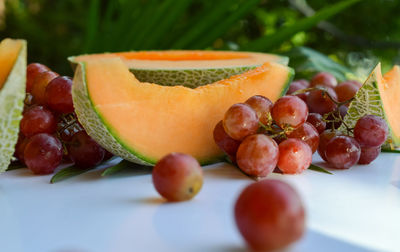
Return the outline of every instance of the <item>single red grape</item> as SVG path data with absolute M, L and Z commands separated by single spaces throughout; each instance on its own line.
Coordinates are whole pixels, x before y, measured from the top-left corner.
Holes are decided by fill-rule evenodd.
M 320 90 L 315 90 L 310 92 L 309 93 L 307 97 L 307 103 L 309 111 L 313 113 L 318 113 L 322 115 L 323 115 L 332 111 L 336 109 L 336 105 L 328 96 L 326 93 Z M 333 99 L 337 100 L 337 96 L 335 92 L 332 88 L 326 87 L 324 87 L 331 96 Z
M 239 196 L 235 204 L 234 212 L 236 224 L 241 234 L 252 250 L 257 251 L 274 251 L 285 247 L 301 238 L 305 230 L 305 211 L 299 195 L 290 185 L 282 181 L 269 179 L 265 179 L 251 184 L 244 189 Z
M 361 147 L 361 151 L 360 160 L 359 158 L 358 164 L 368 164 L 375 160 L 379 155 L 381 151 L 381 147 L 379 146 L 377 147 Z
M 217 145 L 218 145 L 220 149 L 228 155 L 232 162 L 236 162 L 236 153 L 238 148 L 240 144 L 240 141 L 238 141 L 230 137 L 225 131 L 223 127 L 222 121 L 220 121 L 215 127 L 213 133 L 214 140 Z
M 27 71 L 26 76 L 26 92 L 29 93 L 31 92 L 34 80 L 38 74 L 46 71 L 50 71 L 50 69 L 46 66 L 42 64 L 38 63 L 31 63 L 27 66 L 26 71 Z
M 320 155 L 323 160 L 327 161 L 327 159 L 325 155 L 326 146 L 329 141 L 338 134 L 336 132 L 331 130 L 332 129 L 327 129 L 329 130 L 326 130 L 321 134 L 320 135 L 318 150 L 319 155 Z
M 47 105 L 53 110 L 59 113 L 72 113 L 74 110 L 71 92 L 72 82 L 71 78 L 66 76 L 58 76 L 49 82 L 45 90 L 45 97 Z
M 341 169 L 347 169 L 356 164 L 359 160 L 361 153 L 361 149 L 359 144 L 354 138 L 347 136 L 335 136 L 327 143 L 325 151 L 325 155 L 327 160 L 334 168 Z
M 332 88 L 335 88 L 336 84 L 337 86 L 337 81 L 335 77 L 331 74 L 326 72 L 320 72 L 313 76 L 313 77 L 310 82 L 310 86 L 312 87 L 321 86 Z
M 26 145 L 24 152 L 24 159 L 27 166 L 33 173 L 38 174 L 49 174 L 53 172 L 60 164 L 62 160 L 63 152 L 63 148 L 61 142 L 55 137 L 49 134 L 45 133 L 40 133 L 31 137 Z
M 98 144 L 84 131 L 80 131 L 73 135 L 71 141 L 66 144 L 69 156 L 76 166 L 83 168 L 88 168 L 93 167 L 101 163 L 104 157 L 105 153 L 105 149 Z
M 306 80 L 302 79 L 298 80 L 296 80 L 291 83 L 288 90 L 286 94 L 288 95 L 292 95 L 295 92 L 302 89 L 308 88 L 309 84 L 310 83 Z M 305 103 L 306 101 L 307 94 L 306 93 L 302 93 L 302 94 L 295 95 L 297 96 L 303 100 Z
M 265 97 L 260 95 L 256 95 L 249 98 L 245 103 L 249 105 L 256 113 L 259 119 L 259 121 L 265 125 L 268 125 L 270 122 L 268 117 L 268 113 L 269 114 L 273 104 L 269 99 Z
M 334 117 L 332 114 L 327 117 L 328 122 L 326 124 L 326 128 L 333 129 L 331 128 L 337 129 L 341 126 L 342 122 L 342 119 L 346 116 L 348 109 L 349 108 L 345 105 L 341 105 L 337 111 L 334 111 Z M 340 120 L 337 119 L 339 118 Z M 331 120 L 330 122 L 328 121 Z
M 280 170 L 285 174 L 297 174 L 302 172 L 307 169 L 310 165 L 312 161 L 312 151 L 309 145 L 303 141 L 299 139 L 295 138 L 289 138 L 279 144 L 279 157 L 277 165 Z
M 153 169 L 152 176 L 153 183 L 155 188 L 159 194 L 169 201 L 180 201 L 189 200 L 195 196 L 199 192 L 202 187 L 203 181 L 203 173 L 201 167 L 196 159 L 189 155 L 180 153 L 172 153 L 167 155 L 157 162 Z
M 51 134 L 55 132 L 57 128 L 56 118 L 54 116 L 51 111 L 42 106 L 32 106 L 23 113 L 23 117 L 20 123 L 20 128 L 22 133 L 27 137 L 40 133 L 47 133 Z
M 58 74 L 52 71 L 48 71 L 44 72 L 38 73 L 34 80 L 32 86 L 31 93 L 33 97 L 33 101 L 35 104 L 44 105 L 46 104 L 46 99 L 45 92 L 46 88 L 50 81 L 59 76 Z
M 319 143 L 319 134 L 317 130 L 312 124 L 306 122 L 300 126 L 293 131 L 288 134 L 287 135 L 288 138 L 295 138 L 299 139 L 303 141 L 309 145 L 313 153 L 317 150 Z
M 112 158 L 113 156 L 114 158 L 114 154 L 106 150 L 105 149 L 105 154 L 103 160 L 104 161 L 106 161 Z
M 313 125 L 317 130 L 320 135 L 323 131 L 324 131 L 326 127 L 326 123 L 323 119 L 323 118 L 320 114 L 316 113 L 309 113 L 307 120 L 307 122 Z
M 298 127 L 306 121 L 308 114 L 308 109 L 306 104 L 299 97 L 295 96 L 288 95 L 280 98 L 275 103 L 272 108 L 271 113 L 272 117 L 278 126 L 282 128 L 286 126 L 290 126 L 295 128 Z
M 29 138 L 26 138 L 23 134 L 19 134 L 18 140 L 15 147 L 15 151 L 14 156 L 22 163 L 24 163 L 24 152 L 27 142 L 28 144 Z
M 362 145 L 360 146 L 369 147 L 376 147 L 380 146 L 385 142 L 388 135 L 388 127 L 385 120 L 378 116 L 374 115 L 367 115 L 360 118 L 357 122 L 354 129 L 354 136 L 357 141 Z
M 279 151 L 278 146 L 275 141 L 271 138 L 263 134 L 254 134 L 246 137 L 239 147 L 236 156 L 237 164 L 242 171 L 249 175 L 256 176 L 266 176 L 271 173 L 274 169 L 277 163 L 279 155 Z
M 346 101 L 354 97 L 360 87 L 358 85 L 351 81 L 346 81 L 339 84 L 339 85 L 335 87 L 335 91 L 337 95 L 338 101 L 341 102 Z
M 232 105 L 225 114 L 223 121 L 223 125 L 226 133 L 232 138 L 236 140 L 242 140 L 247 136 L 256 133 L 259 127 L 258 118 L 256 113 L 249 105 L 242 103 Z

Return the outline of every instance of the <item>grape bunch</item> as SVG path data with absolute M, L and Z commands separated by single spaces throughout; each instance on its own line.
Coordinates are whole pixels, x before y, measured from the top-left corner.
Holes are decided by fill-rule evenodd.
M 26 165 L 34 174 L 51 174 L 63 161 L 72 162 L 78 167 L 87 168 L 97 165 L 105 159 L 110 158 L 112 155 L 95 142 L 84 130 L 77 120 L 74 110 L 71 92 L 72 82 L 72 78 L 65 76 L 61 76 L 43 64 L 37 63 L 32 63 L 27 66 L 26 96 L 23 117 L 20 123 L 20 132 L 19 137 L 14 154 L 18 161 Z
M 236 163 L 241 170 L 250 176 L 266 176 L 274 171 L 276 167 L 283 173 L 288 174 L 300 173 L 309 167 L 312 161 L 312 155 L 317 151 L 322 158 L 333 168 L 340 169 L 346 169 L 356 164 L 369 164 L 379 155 L 381 146 L 386 140 L 388 133 L 388 127 L 384 119 L 374 115 L 367 115 L 360 118 L 353 129 L 347 128 L 347 134 L 337 130 L 341 125 L 346 114 L 349 104 L 362 84 L 356 81 L 349 80 L 339 84 L 334 76 L 326 72 L 322 72 L 317 74 L 309 81 L 303 79 L 292 82 L 286 95 L 272 103 L 268 98 L 258 95 L 251 97 L 245 102 L 232 105 L 226 112 L 223 119 L 216 125 L 213 134 L 216 143 L 232 162 Z

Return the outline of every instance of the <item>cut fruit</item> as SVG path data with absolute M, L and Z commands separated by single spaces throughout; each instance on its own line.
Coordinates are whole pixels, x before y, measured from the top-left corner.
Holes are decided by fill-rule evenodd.
M 77 62 L 86 61 L 90 59 L 112 58 L 117 57 L 121 58 L 138 80 L 142 82 L 149 82 L 164 85 L 181 85 L 193 88 L 231 77 L 231 76 L 243 73 L 249 70 L 260 66 L 266 62 L 275 62 L 287 65 L 289 61 L 287 57 L 271 54 L 262 53 L 244 52 L 212 51 L 181 51 L 147 51 L 99 54 L 75 56 L 69 58 L 75 68 Z
M 387 73 L 382 78 L 381 67 L 379 63 L 374 69 L 356 95 L 354 100 L 350 104 L 347 114 L 344 119 L 344 123 L 350 128 L 354 128 L 355 125 L 358 119 L 365 115 L 372 114 L 385 119 L 389 127 L 389 134 L 385 144 L 384 148 L 395 148 L 400 147 L 400 121 L 398 120 L 400 112 L 399 100 L 400 94 L 400 70 L 399 66 L 395 66 Z M 346 132 L 346 128 L 344 124 L 338 129 L 343 132 Z
M 4 39 L 0 44 L 0 63 L 1 67 L 0 72 L 0 173 L 5 171 L 10 163 L 14 152 L 18 137 L 20 120 L 22 119 L 22 112 L 24 104 L 26 76 L 26 42 L 23 40 Z
M 192 155 L 203 164 L 215 162 L 222 158 L 222 153 L 213 140 L 213 130 L 215 126 L 221 119 L 228 108 L 235 103 L 243 102 L 253 95 L 263 95 L 274 101 L 285 93 L 294 73 L 292 69 L 280 64 L 269 62 L 255 69 L 239 75 L 207 85 L 193 89 L 181 86 L 163 86 L 155 84 L 139 82 L 120 58 L 103 58 L 80 63 L 76 69 L 72 91 L 74 106 L 79 120 L 90 136 L 110 152 L 127 160 L 143 164 L 153 164 L 170 152 L 179 152 Z

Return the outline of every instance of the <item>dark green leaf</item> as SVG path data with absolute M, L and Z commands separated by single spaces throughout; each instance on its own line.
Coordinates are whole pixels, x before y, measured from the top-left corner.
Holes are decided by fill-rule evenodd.
M 381 152 L 392 153 L 400 153 L 400 150 L 394 149 L 381 149 Z
M 337 63 L 328 57 L 310 48 L 302 47 L 297 47 L 285 54 L 290 58 L 290 66 L 295 69 L 296 74 L 296 78 L 311 78 L 311 76 L 318 72 L 329 72 L 333 74 L 339 81 L 343 81 L 347 79 L 347 75 L 351 73 L 350 69 L 349 69 L 344 66 Z
M 8 167 L 6 171 L 14 170 L 17 169 L 26 168 L 26 165 L 23 164 L 19 162 L 12 162 Z
M 313 16 L 307 17 L 297 22 L 293 25 L 287 26 L 280 29 L 276 32 L 272 34 L 266 35 L 249 43 L 245 46 L 243 46 L 243 50 L 260 51 L 265 51 L 270 50 L 276 47 L 289 39 L 294 35 L 299 32 L 305 31 L 311 28 L 316 25 L 320 22 L 324 20 L 328 19 L 339 13 L 345 9 L 356 3 L 361 0 L 345 0 L 332 5 L 330 5 L 316 12 Z
M 332 175 L 334 174 L 321 167 L 317 166 L 313 164 L 311 164 L 308 169 L 311 170 L 323 173 L 326 173 Z
M 121 171 L 128 168 L 136 168 L 134 167 L 138 165 L 137 164 L 124 160 L 122 160 L 122 161 L 115 165 L 110 167 L 106 168 L 101 175 L 102 176 L 108 176 Z
M 67 167 L 59 171 L 51 178 L 50 183 L 54 183 L 70 178 L 84 173 L 90 170 L 95 169 L 93 168 L 83 169 L 74 165 Z

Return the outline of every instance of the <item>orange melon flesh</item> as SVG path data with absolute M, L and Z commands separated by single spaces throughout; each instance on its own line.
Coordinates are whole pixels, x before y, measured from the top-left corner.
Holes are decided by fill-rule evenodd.
M 0 90 L 3 87 L 12 69 L 19 54 L 21 50 L 22 45 L 21 41 L 8 39 L 6 39 L 1 42 L 0 51 L 0 67 L 1 65 L 0 72 Z
M 398 141 L 400 138 L 400 108 L 399 104 L 400 94 L 400 67 L 396 65 L 388 72 L 383 76 L 383 82 L 378 82 L 378 86 L 385 112 L 386 116 L 386 120 L 387 120 L 392 132 L 395 136 L 394 136 Z
M 85 74 L 88 96 L 102 122 L 121 145 L 128 149 L 132 153 L 136 153 L 148 163 L 154 163 L 169 152 L 182 152 L 192 155 L 203 163 L 207 163 L 216 157 L 220 157 L 222 153 L 214 142 L 212 132 L 218 121 L 222 119 L 225 112 L 233 103 L 243 102 L 255 94 L 264 95 L 274 101 L 287 91 L 293 72 L 291 68 L 275 63 L 267 63 L 255 69 L 233 77 L 193 89 L 180 86 L 163 86 L 155 84 L 139 82 L 119 58 L 101 58 L 103 59 L 90 60 L 82 64 Z M 102 136 L 97 136 L 101 142 Z M 91 130 L 87 129 L 90 135 Z
M 144 51 L 132 52 L 110 53 L 84 55 L 73 57 L 72 61 L 81 62 L 93 59 L 120 57 L 130 69 L 160 69 L 164 70 L 169 69 L 187 69 L 220 68 L 234 67 L 253 66 L 259 66 L 266 62 L 285 62 L 286 57 L 284 57 L 272 54 L 248 52 L 211 51 L 193 51 L 171 50 L 169 51 Z

